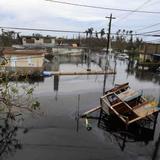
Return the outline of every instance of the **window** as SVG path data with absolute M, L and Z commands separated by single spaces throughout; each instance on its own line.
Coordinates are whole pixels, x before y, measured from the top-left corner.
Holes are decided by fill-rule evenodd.
M 34 43 L 34 39 L 32 38 L 26 38 L 26 43 Z
M 30 57 L 27 58 L 28 64 L 30 66 L 32 66 L 32 58 Z
M 50 38 L 44 38 L 43 41 L 45 43 L 51 43 L 52 42 Z

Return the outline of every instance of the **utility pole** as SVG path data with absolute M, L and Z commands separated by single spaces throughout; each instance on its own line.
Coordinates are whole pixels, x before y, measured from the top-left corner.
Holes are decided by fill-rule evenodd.
M 112 14 L 110 14 L 110 17 L 106 17 L 104 18 L 109 18 L 109 25 L 107 37 L 107 46 L 106 55 L 108 55 L 109 51 L 110 38 L 111 28 L 112 19 L 115 19 L 115 17 L 112 17 Z
M 112 17 L 112 14 L 110 14 L 110 17 L 106 17 L 104 18 L 109 18 L 109 24 L 107 38 L 107 45 L 106 54 L 106 58 L 105 71 L 104 78 L 103 91 L 103 96 L 105 94 L 105 90 L 106 80 L 106 73 L 108 68 L 107 64 L 108 66 L 108 62 L 107 58 L 109 51 L 110 37 L 111 31 L 111 27 L 112 19 L 115 19 L 115 17 Z

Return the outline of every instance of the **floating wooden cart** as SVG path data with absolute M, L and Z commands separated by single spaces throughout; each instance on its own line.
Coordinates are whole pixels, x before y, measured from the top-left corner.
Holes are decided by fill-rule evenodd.
M 142 96 L 142 92 L 140 91 L 136 91 L 130 88 L 128 83 L 124 83 L 126 84 L 119 85 L 112 89 L 106 92 L 106 94 L 100 98 L 100 103 L 103 111 L 107 113 L 108 114 L 113 114 L 117 116 L 127 125 L 142 119 L 151 115 L 159 111 L 160 109 L 157 105 L 159 105 L 155 102 L 149 102 Z

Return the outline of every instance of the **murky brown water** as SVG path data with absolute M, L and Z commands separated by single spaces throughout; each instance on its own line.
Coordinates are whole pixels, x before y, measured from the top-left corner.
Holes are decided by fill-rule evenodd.
M 34 117 L 27 115 L 25 120 L 22 126 L 28 128 L 29 132 L 26 134 L 19 133 L 17 137 L 24 147 L 12 154 L 8 154 L 3 159 L 16 160 L 44 160 L 42 159 L 51 160 L 55 159 L 58 160 L 102 160 L 110 159 L 117 160 L 115 159 L 134 160 L 156 160 L 160 159 L 160 151 L 159 147 L 160 143 L 160 118 L 158 118 L 155 129 L 148 130 L 134 126 L 135 128 L 131 128 L 131 132 L 126 134 L 124 132 L 115 121 L 110 121 L 102 122 L 100 127 L 97 126 L 97 120 L 90 120 L 89 123 L 91 123 L 92 128 L 91 132 L 86 130 L 84 120 L 79 120 L 79 131 L 76 132 L 76 123 L 75 118 L 77 113 L 78 101 L 78 95 L 80 95 L 79 113 L 82 113 L 87 110 L 99 105 L 99 98 L 103 93 L 103 83 L 104 75 L 93 75 L 91 76 L 66 76 L 45 78 L 43 82 L 36 83 L 37 87 L 36 86 L 35 94 L 41 103 L 41 110 L 44 114 L 38 117 Z M 129 64 L 128 60 L 117 60 L 117 73 L 115 76 L 111 75 L 107 76 L 106 86 L 106 90 L 112 88 L 115 84 L 120 83 L 129 82 L 131 87 L 137 90 L 143 90 L 144 95 L 154 96 L 158 100 L 160 96 L 160 74 L 148 72 L 136 72 Z M 68 60 L 65 56 L 61 59 L 59 59 L 60 64 L 56 62 L 54 65 L 50 65 L 50 68 L 59 69 L 62 71 L 69 71 L 86 70 L 87 65 L 82 63 L 81 57 Z M 92 62 L 90 67 L 93 69 L 101 69 L 100 66 Z M 110 62 L 111 67 L 114 67 L 114 59 L 111 57 Z M 95 116 L 99 115 L 98 111 Z M 104 63 L 102 59 L 102 65 Z M 99 59 L 97 59 L 98 63 Z M 136 128 L 137 132 L 135 132 Z

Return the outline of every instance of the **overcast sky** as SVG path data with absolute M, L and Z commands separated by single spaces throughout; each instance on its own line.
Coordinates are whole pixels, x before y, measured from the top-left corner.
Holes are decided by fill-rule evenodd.
M 113 32 L 119 29 L 137 30 L 149 25 L 151 25 L 160 22 L 160 14 L 145 14 L 139 13 L 121 12 L 115 11 L 94 9 L 88 8 L 78 7 L 54 3 L 43 0 L 0 0 L 0 26 L 20 27 L 39 28 L 53 29 L 68 30 L 72 30 L 85 31 L 87 28 L 92 27 L 98 31 L 102 28 L 107 28 L 108 21 L 104 16 L 109 16 L 111 12 L 116 18 L 116 20 L 113 20 L 112 31 Z M 71 2 L 81 4 L 92 5 L 97 6 L 118 8 L 127 9 L 135 9 L 139 7 L 147 1 L 148 3 L 143 6 L 140 10 L 155 11 L 160 11 L 160 0 L 117 0 L 58 0 L 60 1 Z M 160 25 L 145 30 L 143 31 L 147 31 L 159 29 Z M 52 33 L 53 36 L 56 33 Z M 127 17 L 125 16 L 131 14 Z M 26 32 L 22 34 L 26 34 Z

